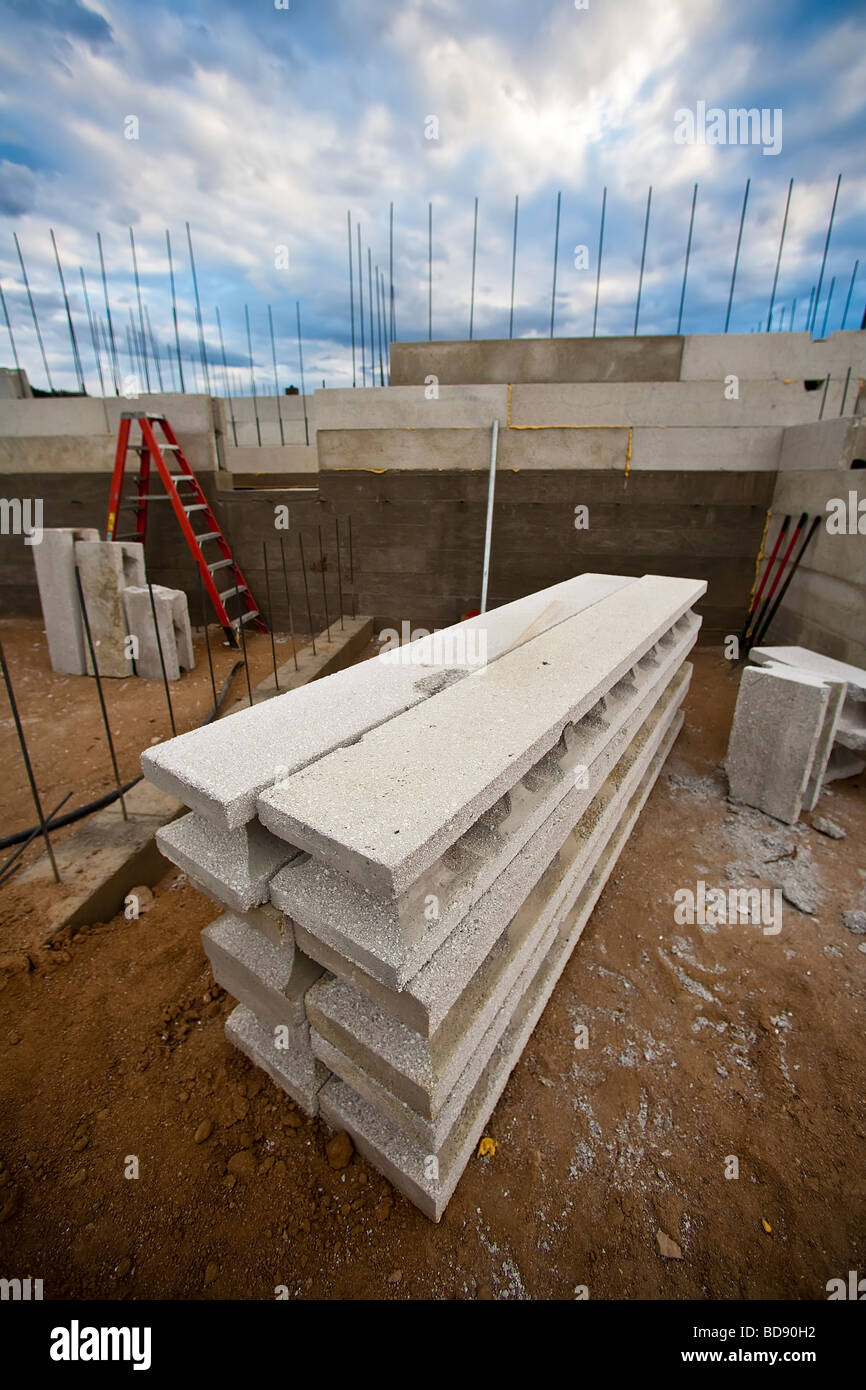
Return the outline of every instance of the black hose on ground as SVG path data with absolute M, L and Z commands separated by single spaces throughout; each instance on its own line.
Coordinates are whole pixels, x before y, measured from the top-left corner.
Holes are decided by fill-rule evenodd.
M 108 793 L 100 798 L 48 822 L 47 827 L 49 831 L 60 829 L 110 805 L 128 792 L 144 778 L 140 775 L 123 786 Z M 216 703 L 200 727 L 205 726 L 216 719 L 223 704 L 235 675 L 244 668 L 244 663 L 240 661 L 234 665 L 219 694 Z M 26 829 L 0 839 L 0 851 L 25 841 L 41 831 L 41 826 Z

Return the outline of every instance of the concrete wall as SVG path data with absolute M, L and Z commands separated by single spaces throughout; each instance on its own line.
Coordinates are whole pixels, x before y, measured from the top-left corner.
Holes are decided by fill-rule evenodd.
M 440 384 L 503 384 L 519 382 L 670 381 L 679 379 L 683 345 L 683 338 L 659 336 L 653 337 L 533 339 L 400 343 L 390 344 L 390 380 L 392 385 L 420 385 L 430 373 L 436 376 Z

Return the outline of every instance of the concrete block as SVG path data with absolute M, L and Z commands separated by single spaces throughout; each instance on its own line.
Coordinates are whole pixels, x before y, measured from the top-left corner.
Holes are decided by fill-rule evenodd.
M 330 1126 L 349 1131 L 357 1149 L 429 1218 L 438 1221 L 476 1147 L 493 1110 L 567 962 L 586 921 L 658 775 L 681 724 L 681 715 L 671 728 L 633 799 L 606 859 L 597 866 L 584 894 L 563 922 L 543 966 L 518 1005 L 494 1051 L 438 1151 L 411 1139 L 404 1129 L 337 1077 L 330 1079 L 320 1093 L 320 1112 Z
M 267 901 L 269 880 L 295 853 L 291 846 L 273 836 L 255 821 L 232 831 L 218 831 L 208 822 L 193 812 L 158 830 L 156 843 L 163 855 L 199 882 L 222 904 L 237 912 L 244 912 Z
M 725 762 L 731 797 L 792 825 L 799 819 L 815 755 L 827 715 L 831 691 L 825 683 L 790 669 L 747 666 L 743 670 Z
M 122 595 L 126 585 L 145 586 L 144 547 L 138 542 L 116 542 L 83 540 L 75 542 L 75 561 L 79 571 L 87 614 L 99 672 L 103 677 L 125 677 L 133 674 L 133 664 L 127 653 L 127 631 Z M 86 669 L 90 669 L 89 651 Z
M 629 577 L 585 574 L 365 662 L 161 744 L 142 753 L 142 768 L 148 779 L 223 829 L 234 829 L 255 816 L 257 794 L 279 780 L 428 698 L 449 681 L 464 679 L 483 657 L 492 662 L 542 632 L 636 581 Z
M 531 861 L 523 865 L 526 879 L 536 885 L 478 969 L 473 961 L 462 974 L 459 990 L 442 1022 L 429 1038 L 420 1035 L 344 981 L 326 979 L 308 994 L 307 1013 L 315 1032 L 343 1051 L 425 1119 L 435 1121 L 461 1075 L 471 1062 L 479 1072 L 486 1059 L 477 1050 L 516 982 L 549 943 L 563 917 L 570 908 L 678 717 L 685 686 L 681 686 L 641 733 L 591 806 L 586 810 L 558 854 L 539 877 Z
M 848 697 L 866 703 L 866 670 L 835 660 L 820 653 L 800 646 L 762 646 L 750 648 L 749 661 L 761 665 L 771 664 L 791 666 L 837 682 L 844 682 L 848 688 Z
M 261 820 L 272 831 L 350 877 L 376 896 L 395 897 L 406 889 L 559 742 L 566 724 L 578 722 L 706 591 L 705 581 L 646 576 L 446 689 L 428 701 L 261 793 L 257 802 Z M 486 732 L 467 747 L 467 730 Z
M 182 591 L 153 584 L 153 604 L 149 588 L 130 585 L 123 590 L 122 598 L 127 630 L 138 642 L 138 656 L 134 662 L 136 675 L 146 679 L 162 679 L 162 669 L 156 631 L 157 623 L 167 679 L 180 680 L 181 669 L 192 670 L 195 663 L 186 595 Z
M 296 948 L 290 932 L 280 946 L 274 946 L 239 916 L 228 913 L 219 918 L 202 931 L 202 941 L 217 983 L 242 1004 L 251 1009 L 260 1023 L 270 1029 L 302 1027 L 307 1022 L 304 1004 L 305 993 L 321 977 L 322 969 Z
M 99 541 L 99 532 L 94 528 L 52 528 L 43 530 L 41 543 L 32 547 L 37 581 L 52 669 L 58 673 L 80 675 L 86 674 L 85 639 L 75 578 L 75 543 L 79 541 Z
M 672 675 L 666 666 L 652 683 L 641 687 L 626 719 L 618 720 L 610 738 L 605 718 L 599 717 L 594 731 L 572 741 L 585 759 L 585 776 L 564 776 L 551 794 L 531 797 L 539 812 L 510 835 L 499 835 L 509 828 L 507 815 L 490 833 L 485 856 L 469 856 L 459 895 L 440 898 L 438 916 L 431 916 L 433 885 L 426 883 L 427 896 L 418 901 L 415 917 L 395 918 L 395 903 L 372 898 L 346 879 L 303 856 L 276 875 L 270 886 L 271 900 L 293 917 L 310 953 L 342 978 L 339 957 L 390 988 L 399 990 L 397 1015 L 416 1027 L 414 1009 L 422 1010 L 421 1029 L 434 1028 L 465 979 L 468 960 L 478 963 L 532 887 L 646 722 L 657 718 L 672 701 L 681 702 L 691 674 L 690 666 L 678 671 L 684 653 L 680 649 Z M 443 877 L 448 871 L 448 855 L 440 863 Z M 607 706 L 611 712 L 616 708 L 612 693 Z M 687 621 L 693 640 L 695 619 Z M 510 796 L 512 813 L 521 809 Z
M 225 1030 L 227 1040 L 270 1076 L 274 1083 L 292 1097 L 309 1116 L 317 1115 L 319 1107 L 318 1097 L 322 1086 L 327 1079 L 328 1072 L 321 1062 L 313 1056 L 309 1043 L 308 1024 L 293 1031 L 287 1040 L 287 1046 L 277 1046 L 272 1032 L 257 1020 L 251 1010 L 239 1004 L 226 1021 Z
M 809 684 L 826 686 L 829 692 L 828 703 L 803 795 L 803 808 L 808 811 L 813 809 L 821 792 L 831 754 L 838 736 L 845 700 L 847 687 L 844 682 L 824 678 L 801 668 L 769 662 L 758 669 L 778 672 L 781 676 L 794 675 Z

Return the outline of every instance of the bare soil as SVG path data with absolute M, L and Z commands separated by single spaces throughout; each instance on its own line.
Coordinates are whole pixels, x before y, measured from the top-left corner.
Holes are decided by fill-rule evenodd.
M 216 910 L 173 869 L 157 886 L 153 905 L 137 922 L 118 917 L 42 949 L 38 888 L 10 883 L 0 889 L 3 962 L 0 1010 L 0 1276 L 43 1278 L 46 1298 L 272 1299 L 280 1285 L 293 1297 L 324 1299 L 572 1298 L 584 1288 L 592 1299 L 826 1298 L 826 1281 L 866 1267 L 866 1124 L 863 1109 L 865 939 L 845 930 L 840 912 L 866 906 L 864 778 L 834 784 L 815 809 L 845 829 L 845 839 L 831 840 L 804 823 L 794 829 L 728 803 L 721 770 L 737 683 L 718 651 L 698 651 L 684 729 L 545 1013 L 487 1125 L 496 1152 L 472 1160 L 439 1226 L 432 1225 L 356 1154 L 339 1170 L 328 1162 L 328 1128 L 307 1118 L 224 1040 L 223 1024 L 235 1002 L 214 985 L 198 936 Z M 52 675 L 37 623 L 1 627 L 47 806 L 74 786 L 76 804 L 110 785 L 92 681 Z M 674 892 L 707 886 L 785 886 L 809 913 L 786 902 L 777 936 L 750 925 L 680 925 L 674 919 Z M 133 776 L 141 747 L 169 732 L 161 687 L 132 680 L 109 685 L 123 776 Z M 0 743 L 5 769 L 2 834 L 33 822 L 9 721 L 3 721 Z M 178 729 L 199 723 L 212 701 L 206 662 L 176 686 Z M 253 638 L 254 681 L 270 670 L 270 642 Z M 235 656 L 221 652 L 218 685 Z

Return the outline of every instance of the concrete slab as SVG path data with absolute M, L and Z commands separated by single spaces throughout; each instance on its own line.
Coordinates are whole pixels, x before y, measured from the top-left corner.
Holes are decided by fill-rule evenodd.
M 635 581 L 631 577 L 585 574 L 355 666 L 171 740 L 142 753 L 142 769 L 150 781 L 224 829 L 234 829 L 255 816 L 257 794 L 277 781 L 430 697 L 447 681 L 463 679 L 485 654 L 489 662 Z
M 217 831 L 212 824 L 192 812 L 157 831 L 157 844 L 162 854 L 197 881 L 202 882 L 218 901 L 236 912 L 244 912 L 267 901 L 269 880 L 295 853 L 289 845 L 273 836 L 255 821 L 232 831 Z
M 272 787 L 257 798 L 260 819 L 271 831 L 344 873 L 376 896 L 395 897 L 406 889 L 559 741 L 567 724 L 578 722 L 706 591 L 705 581 L 648 576 L 612 595 L 389 722 Z M 466 730 L 487 731 L 467 749 Z
M 167 678 L 171 681 L 180 679 L 181 669 L 192 670 L 195 664 L 187 600 L 183 591 L 153 584 L 153 604 L 149 588 L 129 585 L 121 592 L 127 632 L 138 640 L 138 657 L 134 660 L 135 674 L 145 679 L 162 679 L 162 668 L 156 632 L 157 624 Z
M 274 946 L 239 916 L 229 913 L 219 918 L 200 934 L 217 983 L 242 1004 L 251 1009 L 260 1023 L 271 1030 L 284 1027 L 301 1028 L 307 1021 L 304 1003 L 305 992 L 321 977 L 322 969 L 296 948 L 290 933 L 281 946 Z
M 45 528 L 40 543 L 32 547 L 38 588 L 51 664 L 54 671 L 65 674 L 82 675 L 86 673 L 85 639 L 75 578 L 75 542 L 80 541 L 99 541 L 99 533 L 96 528 Z
M 297 671 L 293 657 L 278 667 L 275 680 L 273 672 L 252 689 L 253 705 L 286 693 L 348 667 L 374 638 L 373 618 L 364 616 L 353 619 L 346 616 L 342 619 L 335 617 L 329 633 L 327 628 L 315 636 L 316 653 L 311 644 L 297 652 Z M 223 717 L 249 707 L 249 698 L 243 697 L 228 709 Z
M 286 1046 L 277 1046 L 271 1031 L 257 1020 L 251 1010 L 239 1004 L 226 1021 L 225 1030 L 227 1041 L 244 1053 L 254 1065 L 261 1067 L 281 1089 L 291 1096 L 309 1116 L 318 1114 L 318 1095 L 329 1074 L 322 1063 L 314 1057 L 309 1046 L 308 1025 L 294 1030 L 285 1040 Z
M 831 691 L 828 686 L 790 668 L 747 666 L 743 670 L 725 762 L 731 797 L 792 825 L 799 819 L 818 744 L 826 720 Z
M 473 827 L 396 899 L 374 898 L 345 876 L 304 855 L 278 874 L 271 884 L 272 901 L 309 931 L 389 984 L 408 979 L 415 973 L 547 819 L 559 801 L 570 794 L 569 810 L 575 819 L 599 788 L 612 762 L 601 757 L 627 725 L 629 740 L 695 642 L 701 620 L 686 614 L 670 643 L 652 649 L 636 669 L 634 682 L 623 681 L 577 725 L 567 728 L 561 742 L 505 796 L 484 821 Z
M 750 648 L 749 661 L 761 665 L 773 664 L 791 666 L 837 682 L 843 682 L 848 686 L 848 696 L 866 703 L 866 670 L 832 658 L 800 646 L 762 646 Z
M 100 676 L 120 678 L 134 674 L 133 663 L 127 652 L 127 629 L 122 597 L 126 585 L 145 586 L 144 549 L 139 542 L 75 541 L 75 561 L 80 574 L 85 604 Z M 90 671 L 90 657 L 85 644 L 87 667 Z

